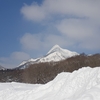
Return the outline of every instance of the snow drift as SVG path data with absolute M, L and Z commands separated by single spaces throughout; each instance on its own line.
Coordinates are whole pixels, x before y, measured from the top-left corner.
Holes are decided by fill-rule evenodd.
M 77 71 L 75 71 L 72 73 L 63 72 L 58 75 L 54 80 L 44 85 L 38 85 L 40 84 L 34 85 L 30 84 L 16 83 L 0 83 L 0 100 L 100 100 L 100 68 L 98 67 L 95 68 L 85 67 L 86 68 L 82 68 Z

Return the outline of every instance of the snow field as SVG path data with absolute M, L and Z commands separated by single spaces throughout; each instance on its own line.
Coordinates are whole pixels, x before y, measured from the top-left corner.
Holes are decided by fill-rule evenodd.
M 16 82 L 8 83 L 0 83 L 0 100 L 100 100 L 100 69 L 99 67 L 93 68 L 87 67 L 83 67 L 85 68 L 82 68 L 77 71 L 75 71 L 72 73 L 63 72 L 58 75 L 55 79 L 48 83 L 43 85 L 39 84 L 33 84 L 15 83 Z

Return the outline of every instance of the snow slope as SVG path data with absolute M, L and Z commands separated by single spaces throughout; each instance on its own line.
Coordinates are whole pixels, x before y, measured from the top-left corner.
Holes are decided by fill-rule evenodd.
M 72 72 L 74 73 L 69 73 L 65 72 L 61 73 L 52 81 L 44 85 L 39 84 L 35 85 L 37 84 L 32 85 L 32 84 L 14 83 L 0 83 L 0 100 L 100 100 L 100 67 L 93 68 L 87 67 L 86 68 L 82 68 L 77 71 Z
M 29 64 L 33 64 L 43 62 L 48 62 L 55 61 L 53 62 L 63 60 L 70 57 L 77 55 L 80 55 L 78 53 L 70 51 L 66 49 L 62 49 L 59 45 L 55 45 L 55 46 L 51 48 L 51 50 L 44 56 L 39 58 L 33 59 L 29 59 L 28 61 L 24 61 L 18 66 L 21 70 L 22 69 L 26 68 Z

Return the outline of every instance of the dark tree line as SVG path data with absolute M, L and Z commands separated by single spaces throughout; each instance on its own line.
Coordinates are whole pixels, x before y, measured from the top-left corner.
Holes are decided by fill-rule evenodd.
M 6 70 L 0 70 L 0 82 L 13 82 L 11 81 L 17 82 L 21 82 L 22 80 L 22 76 L 21 78 L 23 71 L 24 70 L 12 70 L 8 69 Z
M 96 54 L 94 55 L 88 56 L 84 54 L 80 54 L 82 55 L 75 56 L 62 61 L 56 62 L 51 62 L 41 63 L 30 65 L 29 64 L 28 68 L 21 70 L 7 70 L 5 71 L 1 70 L 0 73 L 0 82 L 8 82 L 13 81 L 20 82 L 31 83 L 35 83 L 33 84 L 39 83 L 43 84 L 48 82 L 52 80 L 56 77 L 58 73 L 65 72 L 73 72 L 74 70 L 78 70 L 80 68 L 89 66 L 93 68 L 94 67 L 100 66 L 100 54 Z

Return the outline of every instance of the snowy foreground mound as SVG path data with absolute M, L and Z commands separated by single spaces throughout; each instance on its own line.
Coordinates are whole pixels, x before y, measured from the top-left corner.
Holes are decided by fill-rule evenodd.
M 100 69 L 99 67 L 95 68 L 91 68 L 87 67 L 88 68 L 84 68 L 77 70 L 79 71 L 75 71 L 72 73 L 66 73 L 64 72 L 60 74 L 52 81 L 44 85 L 34 85 L 30 84 L 14 83 L 15 82 L 9 83 L 0 83 L 0 100 L 100 100 Z

